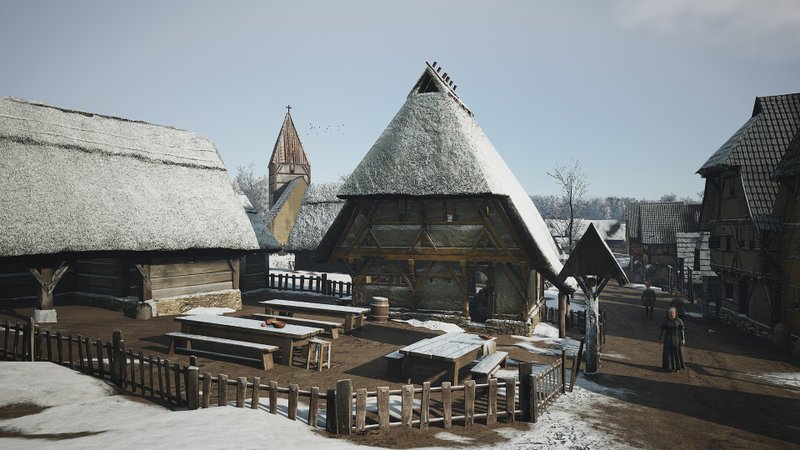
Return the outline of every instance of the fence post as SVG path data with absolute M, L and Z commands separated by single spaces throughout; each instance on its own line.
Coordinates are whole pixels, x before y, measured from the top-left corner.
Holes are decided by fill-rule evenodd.
M 562 394 L 566 392 L 566 349 L 562 349 L 560 364 L 561 365 L 560 369 L 561 383 L 560 389 Z
M 299 385 L 294 383 L 289 383 L 288 402 L 288 418 L 292 420 L 296 420 L 297 411 L 299 396 Z
M 227 406 L 227 387 L 228 375 L 220 373 L 218 376 L 218 406 Z
M 505 379 L 506 397 L 506 408 L 507 422 L 511 423 L 515 422 L 516 406 L 516 382 L 515 378 L 511 377 Z
M 377 387 L 377 403 L 378 407 L 379 429 L 388 429 L 390 421 L 389 410 L 389 387 Z
M 585 341 L 585 338 L 582 338 L 580 343 L 578 352 L 574 355 L 573 367 L 571 373 L 571 379 L 569 391 L 572 392 L 577 379 L 577 375 L 579 371 L 581 362 L 583 349 Z
M 199 368 L 195 366 L 188 366 L 188 377 L 186 389 L 187 393 L 187 408 L 190 410 L 198 409 L 200 404 L 199 397 Z
M 489 378 L 488 383 L 487 410 L 486 425 L 494 425 L 497 421 L 497 378 Z
M 532 374 L 527 377 L 530 379 L 531 393 L 530 416 L 533 423 L 536 423 L 538 419 L 538 399 L 539 383 L 535 375 Z
M 327 275 L 326 273 L 322 273 L 321 275 L 320 288 L 320 292 L 324 295 L 328 294 L 327 293 L 327 285 L 328 287 L 327 280 Z
M 532 397 L 531 399 L 532 390 L 531 381 L 532 367 L 531 363 L 523 362 L 519 364 L 519 378 L 520 384 L 519 401 L 522 414 L 522 420 L 530 422 L 532 418 L 531 415 L 531 405 Z
M 277 391 L 278 387 L 277 382 L 278 381 L 272 380 L 269 383 L 269 409 L 271 414 L 277 414 Z
M 237 387 L 236 408 L 243 408 L 245 403 L 246 392 L 247 382 L 247 377 L 238 377 L 237 382 Z
M 366 424 L 367 394 L 367 388 L 359 388 L 356 392 L 356 430 L 359 432 L 363 432 Z
M 110 363 L 111 375 L 111 381 L 116 385 L 121 387 L 121 363 L 123 359 L 120 357 L 121 349 L 124 345 L 123 332 L 118 330 L 113 332 L 112 337 L 113 352 L 112 350 L 113 357 Z
M 337 411 L 336 402 L 337 404 L 336 395 L 336 389 L 328 389 L 326 395 L 326 431 L 333 433 L 337 433 L 338 429 L 336 421 L 336 415 Z
M 412 428 L 413 411 L 414 385 L 403 385 L 401 388 L 401 422 L 403 427 Z
M 35 327 L 36 329 L 34 318 L 29 316 L 28 320 L 27 329 L 28 330 L 26 343 L 29 351 L 29 354 L 27 360 L 30 361 L 35 361 Z
M 468 380 L 464 382 L 465 391 L 465 427 L 471 427 L 474 423 L 475 400 L 476 394 L 476 384 L 475 380 Z
M 211 380 L 212 376 L 211 372 L 204 372 L 203 377 L 203 383 L 202 388 L 203 392 L 202 399 L 202 405 L 201 403 L 202 408 L 210 408 L 210 398 Z M 152 383 L 152 375 L 151 377 L 151 385 Z
M 421 401 L 420 412 L 420 429 L 427 429 L 429 426 L 430 397 L 430 382 L 426 380 L 423 384 L 423 388 Z
M 260 401 L 260 377 L 253 377 L 253 385 L 251 401 L 251 409 L 258 409 Z
M 442 390 L 442 405 L 444 422 L 444 428 L 448 429 L 452 427 L 452 401 L 451 382 L 443 382 L 441 386 Z
M 336 388 L 336 393 L 337 403 L 336 408 L 337 434 L 351 435 L 352 429 L 352 401 L 353 389 L 351 379 L 346 379 L 337 381 Z
M 313 428 L 317 428 L 318 424 L 317 423 L 319 404 L 319 388 L 315 386 L 311 388 L 311 391 L 309 403 L 309 414 L 308 419 L 309 425 Z

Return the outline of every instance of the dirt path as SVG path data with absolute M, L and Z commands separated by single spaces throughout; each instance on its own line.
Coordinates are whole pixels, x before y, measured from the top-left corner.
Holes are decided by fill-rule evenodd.
M 608 286 L 601 298 L 601 306 L 607 310 L 608 324 L 599 374 L 589 377 L 602 392 L 619 400 L 612 406 L 598 406 L 595 410 L 578 412 L 619 436 L 618 441 L 639 448 L 800 448 L 800 387 L 784 384 L 762 375 L 800 372 L 800 366 L 788 354 L 773 350 L 768 343 L 745 335 L 734 328 L 720 322 L 691 318 L 687 322 L 686 369 L 676 373 L 663 373 L 660 367 L 660 346 L 657 342 L 658 327 L 670 298 L 659 297 L 655 319 L 645 319 L 638 290 Z M 306 390 L 309 386 L 332 387 L 338 379 L 351 378 L 355 386 L 373 389 L 378 386 L 397 388 L 401 385 L 388 375 L 382 356 L 402 346 L 439 333 L 402 324 L 391 323 L 386 325 L 370 324 L 352 335 L 345 335 L 334 342 L 333 368 L 320 372 L 306 370 L 298 363 L 292 367 L 278 365 L 267 374 L 255 367 L 200 358 L 201 371 L 274 380 L 284 386 L 291 382 Z M 164 357 L 168 343 L 163 334 L 179 328 L 171 317 L 161 317 L 146 321 L 130 319 L 115 311 L 78 305 L 59 305 L 59 323 L 47 328 L 108 341 L 114 329 L 123 330 L 128 346 L 147 354 Z M 469 444 L 448 443 L 432 437 L 443 430 L 435 427 L 425 431 L 396 429 L 386 432 L 352 437 L 356 442 L 393 448 L 408 448 L 424 446 L 465 446 L 503 443 L 495 429 L 478 424 L 470 430 L 455 426 L 450 432 L 472 439 Z M 0 308 L 0 320 L 23 320 L 32 313 L 32 307 L 10 308 Z M 510 346 L 512 359 L 546 362 L 544 357 Z M 264 294 L 246 299 L 242 316 L 262 310 L 256 302 L 274 295 Z M 185 364 L 189 359 L 183 355 L 171 355 L 169 359 Z M 499 345 L 515 341 L 507 337 L 499 337 Z M 527 425 L 516 424 L 515 428 L 525 430 Z M 569 394 L 558 402 L 570 402 Z M 319 296 L 306 299 L 320 301 Z
M 624 407 L 610 407 L 600 411 L 614 427 L 624 431 L 629 441 L 643 447 L 658 448 L 677 446 L 684 448 L 800 448 L 800 389 L 762 376 L 766 374 L 799 373 L 800 369 L 788 354 L 773 350 L 767 342 L 745 335 L 729 325 L 713 320 L 691 317 L 687 319 L 687 345 L 684 353 L 687 369 L 674 373 L 666 373 L 661 370 L 660 347 L 657 341 L 658 326 L 665 314 L 670 298 L 663 296 L 659 298 L 654 319 L 646 319 L 639 301 L 640 290 L 608 287 L 601 299 L 602 307 L 606 308 L 609 322 L 600 373 L 590 378 L 602 386 L 619 389 L 618 397 Z

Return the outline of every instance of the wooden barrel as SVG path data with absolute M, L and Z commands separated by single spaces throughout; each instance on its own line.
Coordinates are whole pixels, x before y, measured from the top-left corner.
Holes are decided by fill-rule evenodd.
M 376 296 L 372 298 L 370 305 L 371 307 L 371 313 L 369 317 L 369 320 L 377 322 L 388 322 L 389 304 L 388 298 Z

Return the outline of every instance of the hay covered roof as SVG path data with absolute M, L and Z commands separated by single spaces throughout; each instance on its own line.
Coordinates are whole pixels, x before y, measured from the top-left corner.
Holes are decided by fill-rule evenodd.
M 313 184 L 309 186 L 305 193 L 298 216 L 290 233 L 286 247 L 286 251 L 315 251 L 324 236 L 345 204 L 344 200 L 338 198 L 336 195 L 342 183 L 332 182 L 334 183 Z
M 0 249 L 0 257 L 56 254 L 66 252 L 146 252 L 179 251 L 194 249 L 255 250 L 259 248 L 253 229 L 230 183 L 226 169 L 212 142 L 192 132 L 130 120 L 64 109 L 3 96 L 0 100 Z
M 428 65 L 401 108 L 357 167 L 344 183 L 338 194 L 342 198 L 377 196 L 443 197 L 450 196 L 489 196 L 500 197 L 527 245 L 529 253 L 541 272 L 552 282 L 561 269 L 558 251 L 542 218 L 532 201 L 474 118 L 472 113 L 455 93 L 455 89 L 446 82 L 433 66 Z

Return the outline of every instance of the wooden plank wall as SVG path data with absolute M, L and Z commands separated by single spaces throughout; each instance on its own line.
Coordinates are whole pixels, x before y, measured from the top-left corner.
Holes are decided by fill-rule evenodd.
M 228 289 L 232 289 L 232 270 L 228 260 L 220 259 L 212 259 L 188 261 L 184 258 L 158 258 L 151 261 L 152 298 L 155 299 Z
M 264 253 L 258 253 L 254 254 L 249 254 L 243 257 L 240 265 L 241 271 L 240 290 L 244 292 L 269 287 L 267 286 L 268 268 L 268 255 Z
M 113 258 L 94 258 L 96 259 L 79 260 L 74 263 L 73 267 L 76 273 L 76 290 L 82 292 L 119 296 L 135 295 L 138 291 L 139 277 L 133 264 L 127 264 L 124 260 Z
M 0 299 L 29 298 L 35 298 L 40 287 L 38 283 L 26 266 L 18 264 L 0 264 Z M 57 286 L 55 292 L 56 294 L 73 291 L 74 289 L 75 278 L 73 269 L 70 267 Z

